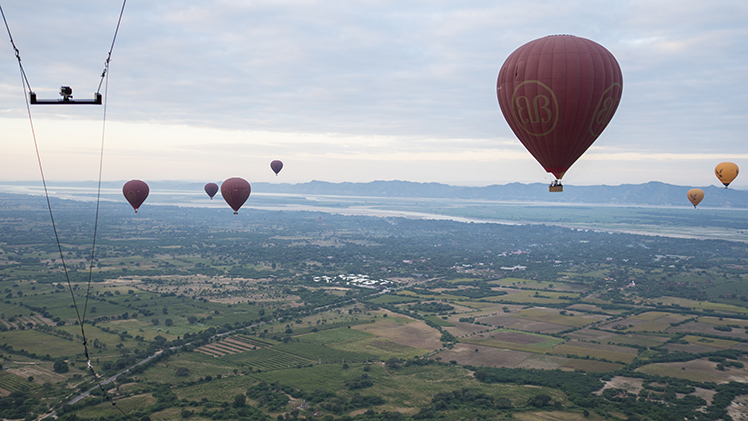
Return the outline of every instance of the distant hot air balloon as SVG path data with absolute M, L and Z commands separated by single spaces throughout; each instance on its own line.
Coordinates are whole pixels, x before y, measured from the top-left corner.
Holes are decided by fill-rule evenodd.
M 687 196 L 689 201 L 693 204 L 694 208 L 702 201 L 704 197 L 704 193 L 703 190 L 697 188 L 693 188 L 688 191 Z
M 138 209 L 146 199 L 149 193 L 149 189 L 148 185 L 144 182 L 140 180 L 129 180 L 123 187 L 123 193 L 126 199 L 131 205 L 134 209 L 136 214 Z
M 230 178 L 224 181 L 221 186 L 221 194 L 225 200 L 234 211 L 234 214 L 238 214 L 238 210 L 246 201 L 250 195 L 251 191 L 250 184 L 245 180 L 238 177 Z
M 730 183 L 738 176 L 739 170 L 738 166 L 731 162 L 722 162 L 716 166 L 715 170 L 715 174 L 718 178 L 724 185 L 726 190 Z
M 622 93 L 623 76 L 615 57 L 604 47 L 590 40 L 570 35 L 555 35 L 534 40 L 518 48 L 506 60 L 500 70 L 497 81 L 497 94 L 500 107 L 507 122 L 520 141 L 547 172 L 552 173 L 557 179 L 551 186 L 551 191 L 563 191 L 559 181 L 576 160 L 592 145 L 609 123 L 618 106 Z
M 273 160 L 270 164 L 271 169 L 275 172 L 276 175 L 276 177 L 283 167 L 283 162 L 279 160 Z
M 215 183 L 207 183 L 204 188 L 205 191 L 209 196 L 212 199 L 219 189 L 218 185 Z

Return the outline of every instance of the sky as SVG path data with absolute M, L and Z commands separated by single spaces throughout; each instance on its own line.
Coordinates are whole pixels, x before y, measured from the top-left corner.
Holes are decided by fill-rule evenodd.
M 78 181 L 97 180 L 103 141 L 103 180 L 177 180 L 215 182 L 239 175 L 251 182 L 300 183 L 316 180 L 339 182 L 399 180 L 473 186 L 553 181 L 554 176 L 546 173 L 515 137 L 501 113 L 496 96 L 496 78 L 505 58 L 524 43 L 547 35 L 570 34 L 591 39 L 606 47 L 617 59 L 624 75 L 623 94 L 616 116 L 594 145 L 569 170 L 563 180 L 570 185 L 635 184 L 657 181 L 686 186 L 719 185 L 713 171 L 717 163 L 730 160 L 747 169 L 748 97 L 748 2 L 741 0 L 564 0 L 420 1 L 208 0 L 128 0 L 114 48 L 106 86 L 106 120 L 103 106 L 32 106 L 29 120 L 18 63 L 5 30 L 0 42 L 0 181 L 41 180 L 30 121 L 33 125 L 46 179 Z M 60 85 L 72 86 L 75 99 L 94 98 L 122 5 L 121 0 L 5 0 L 1 4 L 32 89 L 43 99 L 57 99 Z M 268 167 L 271 160 L 280 159 L 286 165 L 277 177 Z M 737 177 L 732 187 L 748 189 L 748 176 Z

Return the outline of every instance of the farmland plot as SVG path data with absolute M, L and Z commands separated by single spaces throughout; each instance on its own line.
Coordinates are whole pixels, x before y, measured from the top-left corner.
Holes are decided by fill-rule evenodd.
M 748 371 L 744 368 L 730 368 L 724 371 L 716 370 L 717 363 L 703 359 L 683 362 L 665 363 L 658 363 L 646 365 L 641 367 L 636 370 L 647 374 L 673 377 L 702 382 L 728 383 L 730 381 L 743 382 L 748 382 Z
M 540 322 L 544 322 L 562 325 L 568 327 L 581 327 L 597 321 L 603 320 L 607 318 L 606 316 L 598 315 L 587 315 L 583 313 L 579 313 L 569 312 L 561 315 L 559 310 L 553 309 L 540 308 L 536 307 L 536 308 L 521 310 L 517 316 L 523 318 Z
M 660 336 L 636 334 L 628 333 L 624 334 L 601 330 L 586 329 L 582 329 L 568 334 L 569 338 L 585 341 L 594 341 L 606 344 L 619 344 L 652 347 L 659 346 L 671 338 L 666 336 Z
M 377 318 L 375 323 L 371 324 L 353 326 L 352 328 L 361 332 L 365 332 L 399 345 L 420 349 L 426 351 L 433 351 L 441 348 L 442 344 L 440 340 L 440 332 L 421 321 L 398 316 L 398 317 Z M 368 344 L 376 342 L 376 338 L 372 338 L 362 341 Z
M 475 334 L 476 333 L 485 330 L 490 327 L 464 322 L 459 322 L 457 316 L 452 316 L 451 321 L 453 324 L 453 326 L 448 326 L 443 329 L 448 332 L 454 336 L 458 338 Z
M 611 345 L 607 345 L 583 342 L 572 340 L 568 342 L 557 346 L 550 352 L 557 355 L 562 355 L 569 354 L 581 357 L 591 357 L 599 359 L 605 359 L 609 361 L 621 361 L 627 363 L 631 362 L 638 354 L 638 349 Z
M 521 330 L 546 334 L 560 332 L 569 329 L 569 327 L 562 324 L 552 323 L 545 321 L 538 321 L 526 318 L 520 317 L 516 314 L 507 313 L 478 319 L 477 321 L 493 326 L 502 326 L 506 328 Z
M 444 350 L 431 359 L 438 357 L 443 361 L 455 361 L 461 365 L 470 365 L 480 367 L 498 367 L 517 368 L 533 355 L 532 353 L 479 345 L 464 343 L 458 343 L 451 349 Z M 550 368 L 556 368 L 561 365 L 559 363 Z
M 715 329 L 715 325 L 707 323 L 695 322 L 689 322 L 681 325 L 669 327 L 666 333 L 680 333 L 703 334 L 724 336 L 726 338 L 738 338 L 748 340 L 748 334 L 745 333 L 744 329 L 736 329 L 734 328 L 730 331 L 723 331 Z
M 548 336 L 517 331 L 506 329 L 499 329 L 484 334 L 480 334 L 472 337 L 462 339 L 461 342 L 468 344 L 480 345 L 497 348 L 511 349 L 519 351 L 524 351 L 534 353 L 546 353 L 564 340 Z

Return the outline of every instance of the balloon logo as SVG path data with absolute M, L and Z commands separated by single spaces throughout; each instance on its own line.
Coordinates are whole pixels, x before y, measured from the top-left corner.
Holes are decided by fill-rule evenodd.
M 251 185 L 245 180 L 238 177 L 230 178 L 224 181 L 221 186 L 221 193 L 224 199 L 234 211 L 234 214 L 238 214 L 238 210 L 246 201 L 250 195 L 251 191 Z
M 703 190 L 697 188 L 693 188 L 688 191 L 687 196 L 689 201 L 693 204 L 694 208 L 702 201 L 704 197 L 704 193 Z
M 716 166 L 715 170 L 715 174 L 719 180 L 723 183 L 726 190 L 730 183 L 737 177 L 739 173 L 739 169 L 737 165 L 731 162 L 722 162 Z
M 588 39 L 569 35 L 557 35 L 537 39 L 521 46 L 507 58 L 500 70 L 497 81 L 497 97 L 502 113 L 514 134 L 546 171 L 553 174 L 557 179 L 552 186 L 561 187 L 558 181 L 582 154 L 593 144 L 610 122 L 619 104 L 622 93 L 623 76 L 615 57 L 604 47 Z
M 271 169 L 273 170 L 276 175 L 276 177 L 283 167 L 283 162 L 279 160 L 273 160 L 270 164 Z
M 211 199 L 212 201 L 212 199 L 218 191 L 219 189 L 218 185 L 215 183 L 207 183 L 204 187 L 205 192 L 208 194 Z
M 123 187 L 123 193 L 126 199 L 134 209 L 136 214 L 138 209 L 146 199 L 149 193 L 149 189 L 148 185 L 144 182 L 140 180 L 129 180 Z

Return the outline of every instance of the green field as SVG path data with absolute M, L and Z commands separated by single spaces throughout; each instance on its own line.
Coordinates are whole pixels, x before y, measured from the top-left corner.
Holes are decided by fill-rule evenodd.
M 728 349 L 742 342 L 739 342 L 726 339 L 708 338 L 697 336 L 691 335 L 687 335 L 682 339 L 692 344 L 702 345 L 706 345 L 719 348 Z
M 631 316 L 631 318 L 636 319 L 648 321 L 654 321 L 661 318 L 672 315 L 672 313 L 661 312 L 655 311 L 643 313 Z
M 397 304 L 414 302 L 419 300 L 415 297 L 409 295 L 389 294 L 384 294 L 368 300 L 370 302 L 376 304 Z
M 574 293 L 547 291 L 538 291 L 520 290 L 515 293 L 494 297 L 483 298 L 479 301 L 495 302 L 499 303 L 508 302 L 514 302 L 539 305 L 550 304 L 568 303 L 570 299 L 578 298 L 579 294 Z
M 430 321 L 438 326 L 445 327 L 452 327 L 455 325 L 454 324 L 446 320 L 442 319 L 442 317 L 438 316 L 427 316 L 423 319 Z
M 211 357 L 197 352 L 190 352 L 188 353 L 181 353 L 171 358 L 168 364 L 157 364 L 137 376 L 145 381 L 162 382 L 171 384 L 175 384 L 197 380 L 202 377 L 209 376 L 215 376 L 218 374 L 227 375 L 233 372 L 238 366 L 218 358 Z M 189 369 L 189 375 L 182 377 L 176 376 L 176 372 L 179 367 L 185 367 Z
M 515 316 L 527 319 L 541 322 L 559 324 L 572 327 L 582 327 L 594 322 L 596 320 L 575 316 L 563 315 L 556 313 L 558 312 L 533 309 L 525 309 L 527 310 L 522 310 Z
M 724 377 L 714 373 L 690 370 L 683 370 L 673 365 L 665 364 L 651 364 L 639 367 L 636 371 L 651 375 L 678 378 L 700 382 L 711 382 L 720 383 L 725 381 Z
M 0 387 L 10 392 L 23 391 L 31 389 L 35 389 L 39 387 L 36 383 L 28 381 L 28 379 L 22 377 L 8 372 L 6 371 L 0 370 Z
M 0 343 L 4 343 L 12 347 L 16 350 L 24 350 L 40 356 L 44 356 L 48 354 L 53 358 L 63 356 L 71 356 L 85 352 L 82 343 L 77 340 L 68 340 L 42 332 L 35 330 L 15 330 L 13 331 L 0 332 Z
M 362 350 L 344 350 L 318 344 L 302 342 L 288 342 L 290 343 L 276 345 L 275 348 L 284 352 L 308 359 L 316 363 L 329 364 L 343 362 L 362 362 L 382 359 L 380 354 L 374 353 L 369 353 Z
M 560 366 L 567 369 L 582 370 L 592 372 L 613 372 L 624 366 L 622 364 L 600 361 L 583 359 L 569 358 Z
M 337 329 L 325 330 L 320 332 L 305 334 L 298 337 L 300 341 L 325 345 L 360 340 L 360 339 L 373 337 L 374 335 L 354 329 L 344 328 L 339 328 Z
M 461 342 L 466 343 L 491 347 L 536 353 L 546 353 L 565 340 L 545 335 L 524 332 L 507 329 L 498 329 L 485 334 L 489 337 L 492 333 L 501 332 L 509 332 L 514 333 L 518 337 L 517 342 L 504 341 L 490 338 L 476 338 L 472 337 L 459 339 Z M 520 340 L 523 336 L 526 340 Z
M 738 326 L 741 328 L 748 328 L 748 320 L 732 319 L 723 319 L 712 317 L 699 317 L 696 322 L 702 323 L 706 323 L 708 324 L 725 326 L 729 325 L 733 326 Z
M 376 356 L 380 360 L 386 360 L 390 358 L 411 358 L 423 355 L 428 351 L 405 345 L 399 344 L 388 339 L 379 337 L 372 337 L 353 342 L 349 342 L 339 343 L 331 345 L 332 348 L 344 351 L 358 353 L 363 353 Z
M 570 345 L 566 344 L 561 344 L 554 348 L 550 353 L 557 355 L 573 355 L 584 358 L 585 357 L 589 357 L 599 359 L 603 359 L 614 362 L 619 361 L 626 363 L 629 363 L 636 358 L 637 354 L 626 353 L 609 350 L 589 348 L 587 347 Z
M 104 399 L 98 398 L 101 402 L 99 405 L 89 406 L 79 411 L 77 415 L 83 418 L 91 418 L 96 419 L 101 417 L 117 416 L 123 414 L 118 410 L 122 410 L 126 414 L 143 407 L 154 404 L 157 400 L 149 394 L 144 394 L 121 399 L 116 401 L 117 406 L 116 408 L 110 403 Z
M 222 359 L 242 367 L 250 368 L 254 371 L 269 371 L 313 364 L 312 360 L 271 348 L 261 348 L 261 349 L 223 356 Z

